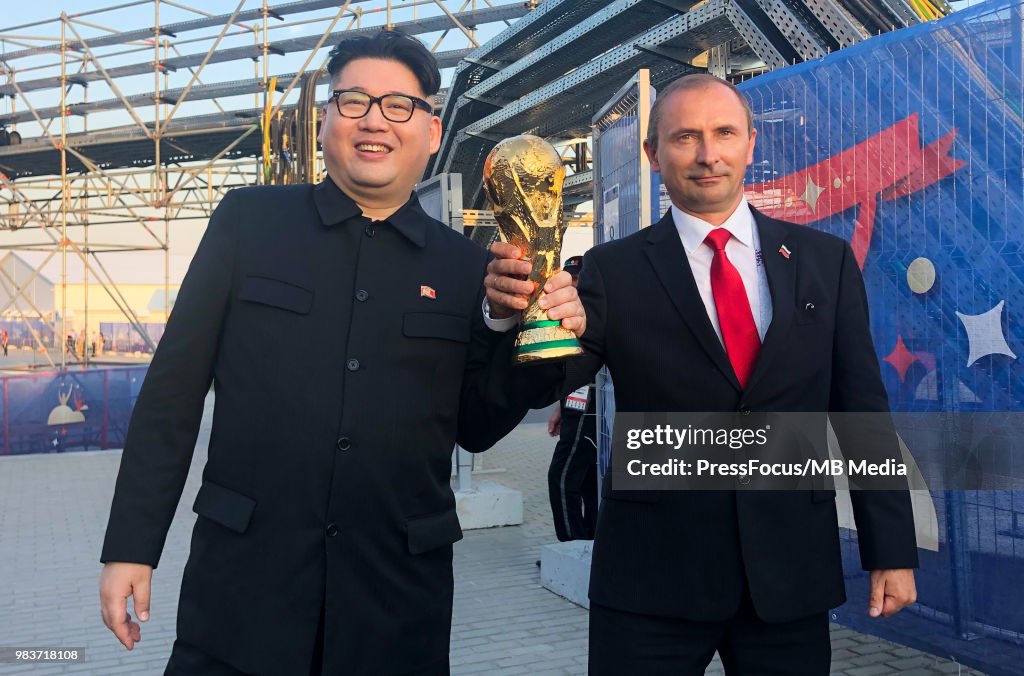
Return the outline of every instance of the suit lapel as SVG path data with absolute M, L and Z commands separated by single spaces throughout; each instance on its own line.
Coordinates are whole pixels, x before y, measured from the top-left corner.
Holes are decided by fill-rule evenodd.
M 658 223 L 651 227 L 645 252 L 667 294 L 701 347 L 734 388 L 740 390 L 740 386 L 725 351 L 714 330 L 694 280 L 688 260 L 677 231 L 670 210 Z
M 772 320 L 766 334 L 747 388 L 749 392 L 769 369 L 772 361 L 778 353 L 790 348 L 788 338 L 793 321 L 796 275 L 795 271 L 797 262 L 795 258 L 799 255 L 798 248 L 789 237 L 792 227 L 765 216 L 752 208 L 759 235 L 763 262 L 772 300 Z M 781 252 L 785 244 L 789 257 Z

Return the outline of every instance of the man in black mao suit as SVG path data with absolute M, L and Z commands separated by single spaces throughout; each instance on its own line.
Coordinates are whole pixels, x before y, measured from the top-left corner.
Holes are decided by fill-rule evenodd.
M 325 107 L 321 137 L 329 178 L 320 184 L 253 188 L 229 192 L 215 212 L 183 285 L 134 410 L 121 463 L 102 554 L 101 603 L 104 620 L 128 650 L 140 639 L 140 628 L 126 612 L 129 595 L 141 622 L 148 620 L 151 579 L 188 472 L 206 395 L 212 380 L 217 395 L 208 458 L 194 509 L 198 514 L 181 588 L 177 635 L 167 674 L 447 674 L 453 587 L 451 545 L 462 537 L 449 480 L 453 445 L 483 452 L 517 424 L 531 404 L 543 405 L 555 396 L 512 367 L 513 334 L 491 330 L 483 314 L 486 252 L 425 214 L 411 192 L 440 140 L 440 122 L 426 98 L 437 92 L 440 78 L 435 59 L 418 41 L 393 32 L 340 42 L 330 60 L 332 95 Z M 581 333 L 585 318 L 568 273 L 548 281 L 552 316 Z
M 684 77 L 659 94 L 644 148 L 668 189 L 674 206 L 660 222 L 630 237 L 594 248 L 586 254 L 579 289 L 588 317 L 582 382 L 604 362 L 614 381 L 617 411 L 771 411 L 888 412 L 887 401 L 871 339 L 863 281 L 849 246 L 842 240 L 809 228 L 767 218 L 748 206 L 741 191 L 745 167 L 751 162 L 755 137 L 748 105 L 736 88 L 707 74 Z M 590 657 L 592 674 L 700 674 L 718 651 L 729 674 L 828 674 L 830 657 L 827 610 L 845 601 L 834 491 L 619 491 L 605 483 L 592 560 Z M 871 572 L 870 615 L 890 615 L 915 599 L 916 545 L 909 493 L 898 490 L 852 492 L 862 566 Z M 727 295 L 731 282 L 743 280 L 736 297 Z

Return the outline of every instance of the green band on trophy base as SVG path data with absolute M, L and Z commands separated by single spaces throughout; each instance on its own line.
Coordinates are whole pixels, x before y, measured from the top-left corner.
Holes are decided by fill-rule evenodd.
M 523 324 L 520 328 L 521 331 L 525 331 L 533 329 L 557 326 L 561 324 L 560 320 L 544 320 L 540 321 L 534 321 Z
M 561 322 L 556 320 L 534 320 L 525 323 L 516 338 L 516 361 L 520 363 L 542 360 L 557 359 L 582 354 L 582 347 L 573 332 L 561 326 Z
M 521 346 L 517 351 L 523 353 L 556 348 L 579 347 L 578 341 L 574 339 L 550 341 Z

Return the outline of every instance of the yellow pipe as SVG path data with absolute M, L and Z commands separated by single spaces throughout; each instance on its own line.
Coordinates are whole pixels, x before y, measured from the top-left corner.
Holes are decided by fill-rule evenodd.
M 270 79 L 265 95 L 265 102 L 263 116 L 263 172 L 264 184 L 269 184 L 271 177 L 271 143 L 270 134 L 271 126 L 272 98 L 273 93 L 276 89 L 277 77 L 275 76 Z

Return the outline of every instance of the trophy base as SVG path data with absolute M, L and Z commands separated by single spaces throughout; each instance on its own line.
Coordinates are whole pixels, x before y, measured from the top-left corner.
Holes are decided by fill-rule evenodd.
M 516 363 L 549 362 L 583 354 L 583 350 L 574 333 L 562 327 L 558 320 L 530 321 L 522 326 L 516 340 Z
M 531 352 L 521 353 L 517 353 L 516 358 L 516 363 L 521 364 L 525 363 L 550 362 L 561 359 L 583 354 L 583 350 L 580 346 L 573 347 L 547 348 Z

